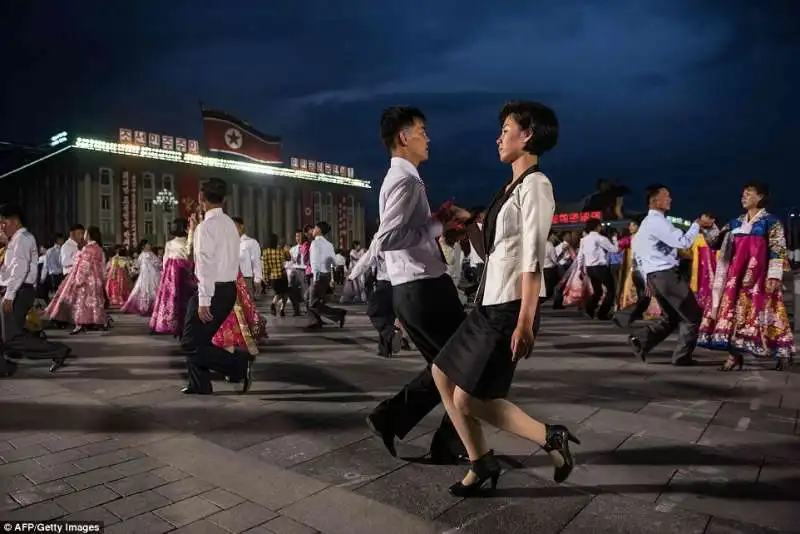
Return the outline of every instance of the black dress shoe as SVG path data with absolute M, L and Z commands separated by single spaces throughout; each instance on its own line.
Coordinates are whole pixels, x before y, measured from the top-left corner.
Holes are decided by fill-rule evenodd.
M 672 362 L 672 365 L 677 366 L 692 366 L 696 364 L 696 360 L 695 360 L 691 358 L 683 358 Z
M 638 337 L 629 334 L 628 338 L 628 342 L 635 355 L 643 362 L 646 362 L 646 356 L 641 342 Z
M 213 391 L 209 390 L 203 391 L 200 390 L 196 390 L 189 386 L 185 386 L 179 391 L 183 394 L 188 394 L 207 395 L 211 395 Z
M 65 353 L 62 357 L 54 358 L 52 361 L 51 367 L 49 368 L 49 372 L 53 373 L 54 372 L 65 365 L 65 361 L 67 357 L 71 354 L 71 349 L 67 349 Z
M 340 328 L 343 328 L 346 319 L 347 313 L 346 311 L 343 311 L 340 315 L 338 323 Z
M 241 394 L 246 394 L 249 390 L 252 384 L 252 365 L 254 361 L 253 356 L 248 359 L 247 367 L 243 378 L 241 382 Z
M 396 457 L 397 455 L 395 444 L 395 433 L 389 429 L 382 417 L 380 413 L 374 413 L 367 416 L 366 421 L 367 425 L 374 434 L 381 439 L 385 447 L 392 457 Z

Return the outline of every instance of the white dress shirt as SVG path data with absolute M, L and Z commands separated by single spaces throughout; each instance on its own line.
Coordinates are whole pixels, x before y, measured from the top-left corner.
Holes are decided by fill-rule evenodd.
M 556 267 L 558 263 L 558 255 L 555 247 L 549 239 L 545 246 L 545 251 L 544 268 L 547 269 Z
M 447 270 L 436 240 L 442 233 L 442 225 L 432 218 L 424 186 L 417 169 L 408 161 L 402 158 L 393 157 L 389 168 L 382 184 L 379 196 L 380 225 L 376 237 L 378 250 L 384 253 L 388 275 L 393 285 L 398 285 L 417 280 L 441 277 Z
M 38 262 L 38 250 L 35 238 L 25 227 L 18 229 L 11 238 L 7 246 L 4 260 L 0 270 L 0 287 L 6 287 L 4 300 L 13 301 L 23 282 L 34 286 L 37 280 Z
M 45 254 L 45 265 L 44 269 L 47 275 L 58 275 L 63 274 L 63 270 L 60 257 L 61 251 L 61 245 L 56 244 L 49 248 Z
M 332 244 L 323 236 L 320 235 L 315 237 L 313 241 L 311 241 L 309 254 L 312 273 L 316 280 L 320 274 L 330 274 L 333 265 L 335 260 L 335 250 Z
M 461 279 L 463 256 L 463 252 L 460 243 L 456 242 L 453 246 L 449 245 L 444 238 L 444 236 L 439 236 L 439 244 L 443 254 L 447 263 L 447 273 L 451 278 L 456 286 L 457 288 Z
M 600 234 L 596 231 L 592 231 L 581 239 L 578 254 L 579 257 L 583 257 L 585 267 L 602 266 L 607 266 L 609 262 L 608 257 L 609 253 L 618 252 L 618 246 L 606 237 Z
M 263 280 L 261 253 L 261 248 L 259 244 L 255 239 L 243 234 L 240 238 L 240 264 L 239 268 L 244 278 L 253 278 L 254 283 L 258 284 Z
M 382 252 L 377 250 L 377 243 L 374 238 L 370 246 L 362 256 L 357 263 L 353 264 L 351 271 L 348 277 L 351 280 L 355 280 L 361 277 L 371 268 L 375 268 L 376 280 L 390 282 L 386 267 L 386 263 Z
M 678 249 L 689 249 L 700 232 L 699 226 L 695 221 L 685 233 L 674 227 L 662 212 L 655 210 L 650 210 L 642 222 L 637 232 L 632 238 L 631 247 L 639 272 L 646 276 L 652 273 L 673 269 L 679 265 Z
M 305 271 L 306 267 L 301 249 L 301 244 L 295 244 L 290 250 L 291 261 L 293 269 L 300 269 Z
M 240 242 L 238 230 L 232 219 L 219 208 L 214 208 L 206 212 L 203 221 L 198 224 L 193 236 L 193 244 L 195 259 L 195 272 L 198 282 L 198 298 L 200 306 L 209 307 L 215 292 L 215 284 L 219 282 L 231 282 L 235 281 L 239 272 L 239 262 Z
M 61 247 L 60 254 L 60 262 L 63 270 L 63 274 L 67 275 L 70 271 L 79 248 L 77 243 L 72 238 L 68 238 Z

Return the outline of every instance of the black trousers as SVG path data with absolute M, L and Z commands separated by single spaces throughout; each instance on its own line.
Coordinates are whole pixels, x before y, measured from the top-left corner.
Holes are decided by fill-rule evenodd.
M 425 368 L 393 397 L 381 403 L 375 411 L 391 423 L 395 436 L 402 439 L 432 410 L 442 401 L 431 374 L 431 364 L 444 345 L 455 332 L 466 316 L 451 278 L 446 274 L 438 278 L 419 280 L 393 286 L 393 303 L 395 314 L 402 324 L 408 336 L 422 354 L 426 362 Z M 448 416 L 445 414 L 431 444 L 431 448 L 453 453 L 463 453 L 464 448 Z
M 643 277 L 638 271 L 634 270 L 631 274 L 633 283 L 637 292 L 637 300 L 634 304 L 630 305 L 623 309 L 617 311 L 614 316 L 614 320 L 620 327 L 630 327 L 634 322 L 643 318 L 644 314 L 648 308 L 650 303 L 651 297 L 647 295 L 646 284 Z
M 608 317 L 612 309 L 616 293 L 615 290 L 615 284 L 612 272 L 608 265 L 600 265 L 596 266 L 586 267 L 586 272 L 592 286 L 593 292 L 586 305 L 586 311 L 590 316 L 604 319 Z M 605 288 L 605 295 L 603 296 L 604 286 Z
M 11 313 L 7 314 L 0 309 L 0 319 L 2 323 L 2 348 L 5 355 L 11 358 L 25 358 L 34 360 L 43 359 L 53 359 L 66 357 L 68 353 L 68 347 L 61 343 L 48 341 L 35 336 L 28 332 L 25 327 L 27 314 L 31 309 L 36 297 L 36 292 L 32 284 L 23 284 L 17 292 L 14 299 Z M 0 291 L 0 303 L 6 292 L 3 287 Z M 4 360 L 0 359 L 0 366 L 4 366 Z
M 338 322 L 346 312 L 341 309 L 332 307 L 327 305 L 326 300 L 330 291 L 331 275 L 327 272 L 316 276 L 312 283 L 310 294 L 310 301 L 308 307 L 308 313 L 313 317 L 314 321 L 311 325 L 323 325 L 322 316 L 334 322 Z
M 373 326 L 379 334 L 379 351 L 382 356 L 391 356 L 392 352 L 392 342 L 395 330 L 394 326 L 395 316 L 393 308 L 393 296 L 391 282 L 377 279 L 375 289 L 368 302 L 366 313 Z
M 635 335 L 640 340 L 645 354 L 663 341 L 674 331 L 678 329 L 678 341 L 672 357 L 672 363 L 685 361 L 691 358 L 697 342 L 699 326 L 702 318 L 702 310 L 698 304 L 686 278 L 676 269 L 648 274 L 647 281 L 662 308 L 662 316 L 652 321 L 647 321 Z
M 198 393 L 210 393 L 212 388 L 210 371 L 214 371 L 235 381 L 244 378 L 249 360 L 249 355 L 237 351 L 231 353 L 212 344 L 212 338 L 233 309 L 236 301 L 236 289 L 235 282 L 222 282 L 216 284 L 210 307 L 212 320 L 206 324 L 198 318 L 199 301 L 196 293 L 188 303 L 181 346 L 187 351 L 186 362 L 189 378 L 189 388 Z
M 553 297 L 555 290 L 555 288 L 559 281 L 559 270 L 557 266 L 546 268 L 543 270 L 543 274 L 546 292 L 546 298 L 549 299 Z

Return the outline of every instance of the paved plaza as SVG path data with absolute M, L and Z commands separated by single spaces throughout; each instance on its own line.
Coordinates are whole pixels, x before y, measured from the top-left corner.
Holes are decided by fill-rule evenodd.
M 422 358 L 413 351 L 388 360 L 376 356 L 376 338 L 360 306 L 353 306 L 347 326 L 306 334 L 303 318 L 270 319 L 270 338 L 256 362 L 254 386 L 248 395 L 237 395 L 231 385 L 216 381 L 214 397 L 182 396 L 177 390 L 184 384 L 182 359 L 171 337 L 149 337 L 145 319 L 117 316 L 114 330 L 69 337 L 64 331 L 50 334 L 71 344 L 78 359 L 51 376 L 43 365 L 21 365 L 16 377 L 0 380 L 0 518 L 8 520 L 88 519 L 105 521 L 107 533 L 394 534 L 441 533 L 508 533 L 711 534 L 800 532 L 800 374 L 779 373 L 751 364 L 743 372 L 718 373 L 724 355 L 698 351 L 699 366 L 690 369 L 668 366 L 670 342 L 645 365 L 630 355 L 622 332 L 607 324 L 580 318 L 575 313 L 546 311 L 535 355 L 520 364 L 511 397 L 538 419 L 567 424 L 583 442 L 574 448 L 579 464 L 567 484 L 554 485 L 548 458 L 529 442 L 492 429 L 488 439 L 506 467 L 497 492 L 484 498 L 460 499 L 448 495 L 447 487 L 461 477 L 466 467 L 427 465 L 422 458 L 442 411 L 435 412 L 398 448 L 399 458 L 391 458 L 363 424 L 368 411 L 420 370 Z

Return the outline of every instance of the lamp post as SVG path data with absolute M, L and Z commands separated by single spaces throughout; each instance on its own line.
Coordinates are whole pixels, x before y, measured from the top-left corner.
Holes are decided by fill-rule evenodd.
M 171 190 L 164 188 L 158 192 L 153 202 L 154 204 L 158 206 L 162 214 L 162 224 L 165 242 L 166 244 L 168 231 L 169 219 L 175 206 L 177 206 L 178 202 Z

